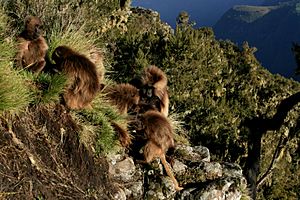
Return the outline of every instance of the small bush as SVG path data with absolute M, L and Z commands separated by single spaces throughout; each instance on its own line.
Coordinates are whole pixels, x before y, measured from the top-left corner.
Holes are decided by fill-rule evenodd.
M 110 17 L 111 13 L 119 8 L 119 0 L 104 0 L 90 1 L 74 0 L 70 1 L 60 0 L 16 0 L 14 1 L 0 1 L 0 6 L 2 6 L 7 14 L 11 19 L 11 23 L 13 28 L 12 32 L 15 34 L 21 31 L 23 27 L 24 22 L 24 18 L 29 15 L 37 16 L 41 18 L 44 24 L 44 30 L 48 39 L 48 33 L 49 33 L 53 30 L 63 33 L 70 28 L 71 26 L 73 30 L 77 30 L 85 24 L 85 32 L 99 32 L 99 30 Z

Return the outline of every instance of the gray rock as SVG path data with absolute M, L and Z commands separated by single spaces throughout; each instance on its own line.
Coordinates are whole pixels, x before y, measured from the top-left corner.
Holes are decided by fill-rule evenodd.
M 139 200 L 142 199 L 144 191 L 144 185 L 143 181 L 139 181 L 131 183 L 127 185 L 126 184 L 127 188 L 125 190 L 126 195 L 128 198 L 129 199 Z
M 203 167 L 205 174 L 206 172 L 206 179 L 211 180 L 221 177 L 222 177 L 223 172 L 222 171 L 222 167 L 220 163 L 212 162 L 211 163 L 207 162 L 202 162 L 204 166 L 204 169 Z
M 202 156 L 202 161 L 210 162 L 210 153 L 208 148 L 203 146 L 195 146 L 194 149 L 194 153 L 195 153 Z
M 223 171 L 224 175 L 229 176 L 239 177 L 243 176 L 241 167 L 239 165 L 231 163 L 226 162 L 222 164 Z
M 176 159 L 174 160 L 173 169 L 176 174 L 180 174 L 184 173 L 187 168 L 188 168 L 187 165 L 186 165 L 178 160 Z
M 136 200 L 144 199 L 149 200 L 171 200 L 175 199 L 184 200 L 196 199 L 203 200 L 240 200 L 242 196 L 247 197 L 245 193 L 247 186 L 246 180 L 243 176 L 242 171 L 240 166 L 232 163 L 226 163 L 210 162 L 209 150 L 205 147 L 200 146 L 192 147 L 185 145 L 178 145 L 175 150 L 172 168 L 175 176 L 181 186 L 185 186 L 184 190 L 177 192 L 172 181 L 165 171 L 161 163 L 160 159 L 156 159 L 150 164 L 139 164 L 135 166 L 133 159 L 122 154 L 108 157 L 110 166 L 109 170 L 113 180 L 117 181 L 122 189 L 116 192 L 112 199 L 119 199 L 123 200 L 127 199 Z
M 134 162 L 132 158 L 129 157 L 119 162 L 115 162 L 113 165 L 114 162 L 110 163 L 109 171 L 113 178 L 116 179 L 120 180 L 124 182 L 128 182 L 131 181 L 135 173 L 136 169 Z
M 208 148 L 201 146 L 199 146 L 193 147 L 181 144 L 179 145 L 177 145 L 175 149 L 175 154 L 182 159 L 186 161 L 197 162 L 204 161 L 209 162 L 210 160 L 210 154 Z

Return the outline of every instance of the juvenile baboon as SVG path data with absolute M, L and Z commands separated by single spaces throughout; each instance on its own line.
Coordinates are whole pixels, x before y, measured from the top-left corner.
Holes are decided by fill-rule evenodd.
M 106 93 L 108 99 L 112 104 L 116 106 L 121 114 L 127 114 L 128 112 L 135 111 L 136 108 L 139 102 L 139 92 L 137 88 L 130 84 L 126 83 L 121 83 L 123 84 L 119 84 L 112 86 L 108 86 L 104 88 L 103 92 Z
M 172 180 L 175 186 L 175 189 L 178 191 L 182 189 L 179 185 L 172 172 L 172 170 L 166 160 L 166 153 L 169 148 L 174 147 L 173 130 L 169 121 L 163 114 L 157 111 L 150 110 L 138 116 L 138 124 L 141 126 L 140 129 L 144 130 L 147 141 L 144 149 L 144 158 L 146 163 L 150 163 L 154 159 L 158 157 L 161 161 L 168 175 Z
M 41 34 L 41 28 L 42 24 L 41 20 L 37 17 L 32 16 L 28 16 L 25 20 L 25 30 L 19 35 L 17 39 L 18 43 L 18 51 L 16 57 L 16 63 L 17 67 L 22 68 L 28 69 L 28 70 L 36 73 L 40 73 L 43 69 L 46 63 L 45 60 L 46 53 L 48 49 L 48 46 L 44 38 Z
M 140 94 L 141 102 L 148 103 L 155 102 L 157 101 L 153 101 L 153 98 L 158 98 L 160 102 L 158 108 L 159 111 L 167 117 L 168 116 L 169 104 L 169 97 L 167 89 L 167 77 L 165 73 L 160 69 L 157 67 L 153 65 L 151 65 L 143 70 L 143 71 L 140 78 L 137 78 L 132 81 L 132 84 L 136 86 L 140 91 Z
M 65 103 L 69 108 L 74 109 L 91 108 L 91 102 L 96 95 L 99 90 L 99 77 L 98 77 L 95 64 L 91 62 L 88 58 L 66 46 L 58 46 L 54 51 L 52 55 L 52 59 L 55 63 L 56 69 L 66 74 L 68 80 L 66 90 L 63 96 Z

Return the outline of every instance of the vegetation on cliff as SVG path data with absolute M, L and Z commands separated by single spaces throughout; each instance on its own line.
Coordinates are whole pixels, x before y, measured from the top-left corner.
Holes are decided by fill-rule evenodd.
M 44 197 L 53 184 L 58 184 L 50 195 L 58 194 L 78 198 L 91 198 L 102 192 L 108 196 L 116 187 L 111 185 L 105 174 L 107 168 L 102 156 L 118 148 L 117 135 L 111 125 L 112 121 L 125 125 L 126 121 L 101 99 L 101 94 L 94 102 L 94 110 L 77 112 L 73 111 L 68 115 L 66 109 L 57 104 L 66 80 L 61 76 L 54 76 L 44 73 L 37 77 L 29 73 L 14 70 L 13 64 L 15 37 L 21 30 L 24 17 L 29 14 L 37 15 L 44 21 L 46 38 L 49 44 L 49 56 L 57 46 L 62 44 L 69 45 L 88 56 L 91 47 L 101 48 L 105 55 L 106 82 L 128 82 L 146 66 L 152 64 L 161 68 L 168 74 L 170 98 L 170 111 L 178 116 L 185 130 L 181 134 L 193 144 L 207 146 L 212 153 L 213 159 L 232 162 L 241 165 L 245 173 L 249 168 L 249 159 L 255 127 L 266 119 L 273 119 L 281 102 L 300 90 L 299 83 L 270 73 L 259 64 L 254 55 L 255 49 L 245 43 L 241 49 L 231 42 L 216 40 L 212 29 L 208 28 L 195 29 L 188 23 L 180 23 L 174 31 L 160 21 L 159 14 L 148 10 L 133 8 L 119 9 L 118 0 L 102 1 L 66 1 L 58 0 L 36 1 L 1 1 L 0 36 L 0 106 L 1 118 L 0 147 L 5 150 L 0 156 L 1 162 L 0 167 L 1 173 L 10 172 L 1 178 L 3 188 L 0 192 L 0 197 L 11 198 L 32 196 L 38 198 Z M 278 125 L 278 129 L 264 131 L 259 140 L 262 149 L 258 156 L 260 169 L 257 176 L 258 199 L 298 199 L 300 194 L 299 187 L 299 109 L 295 102 L 288 110 Z M 6 138 L 7 132 L 18 135 L 29 149 Z M 30 177 L 30 173 L 36 174 L 33 179 L 39 181 L 39 185 L 33 189 Z M 89 174 L 82 174 L 80 168 L 87 169 Z M 61 150 L 56 153 L 56 147 L 62 145 Z M 83 180 L 75 184 L 71 180 Z M 63 159 L 61 166 L 56 162 Z M 95 192 L 95 187 L 103 189 Z M 82 157 L 73 157 L 79 153 Z M 76 142 L 72 144 L 73 136 Z M 45 176 L 46 171 L 50 173 Z

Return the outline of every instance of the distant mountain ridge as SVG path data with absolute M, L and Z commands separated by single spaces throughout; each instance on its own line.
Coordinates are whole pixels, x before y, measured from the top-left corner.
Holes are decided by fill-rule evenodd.
M 229 39 L 240 44 L 244 41 L 248 41 L 250 45 L 258 48 L 256 55 L 263 65 L 273 73 L 278 73 L 287 77 L 294 77 L 294 72 L 296 65 L 291 50 L 292 42 L 300 42 L 300 1 L 279 1 L 270 0 L 263 3 L 269 6 L 235 6 L 226 12 L 213 28 L 218 39 Z
M 159 12 L 162 20 L 166 22 L 174 28 L 176 27 L 176 18 L 180 12 L 184 10 L 188 12 L 190 16 L 190 20 L 196 22 L 196 26 L 194 27 L 212 26 L 216 23 L 219 18 L 230 8 L 234 5 L 240 4 L 257 5 L 262 4 L 263 0 L 190 0 L 186 1 L 178 0 L 150 0 L 152 1 L 146 0 L 132 0 L 132 6 L 139 6 L 152 9 Z
M 273 10 L 275 10 L 279 8 L 281 6 L 255 6 L 241 5 L 237 5 L 233 7 L 233 15 L 236 20 L 240 20 L 249 23 L 253 22 L 258 19 L 269 13 Z M 237 13 L 238 13 L 238 15 L 234 15 Z

